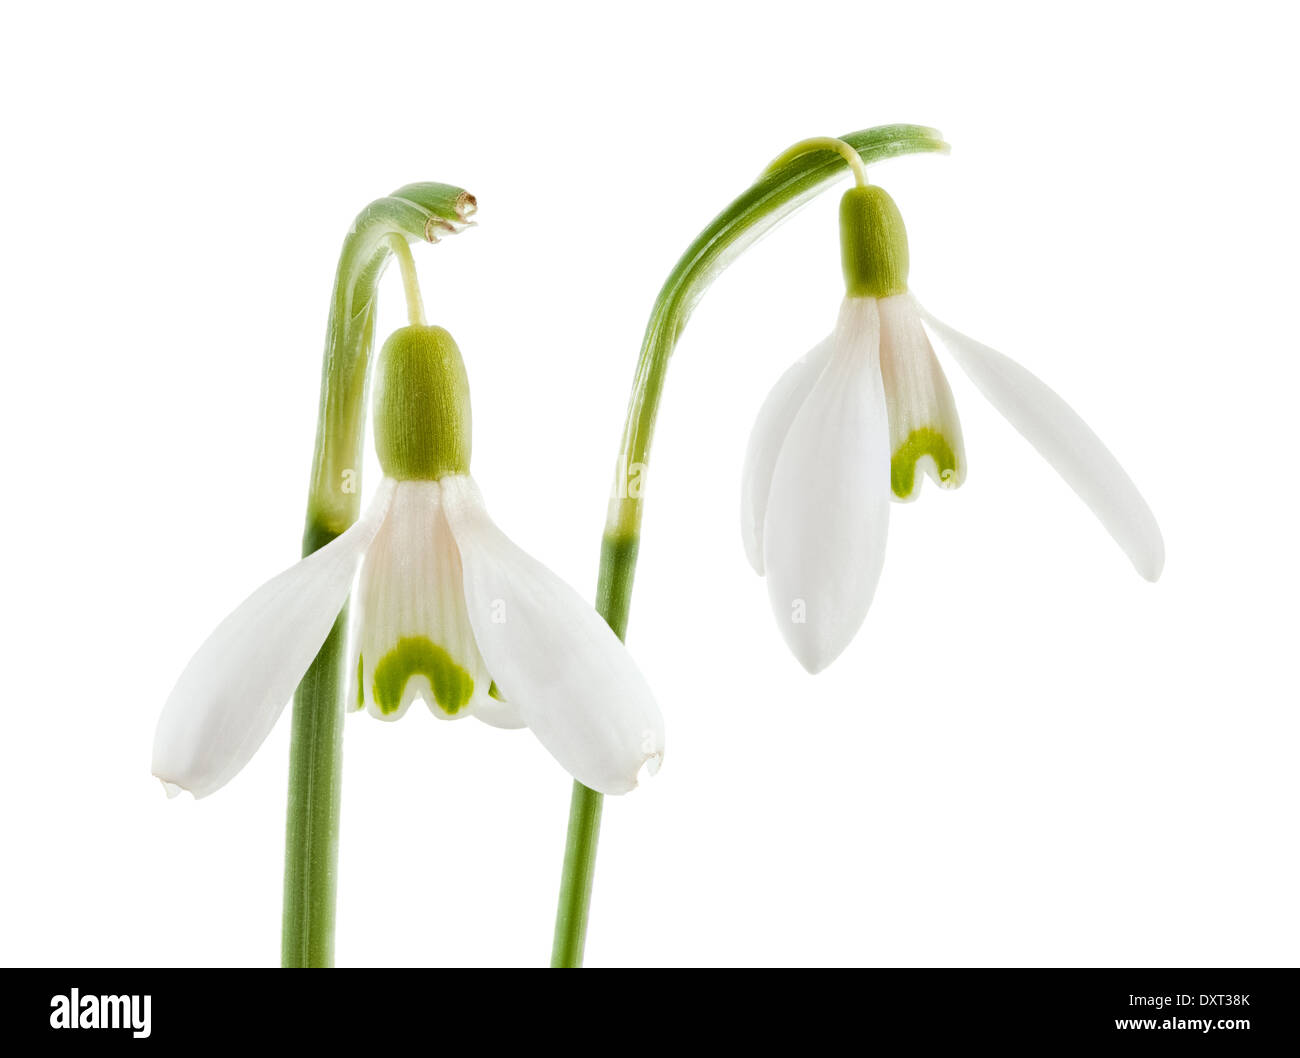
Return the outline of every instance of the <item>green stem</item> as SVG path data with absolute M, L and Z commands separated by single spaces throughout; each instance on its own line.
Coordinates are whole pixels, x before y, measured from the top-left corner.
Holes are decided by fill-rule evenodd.
M 561 888 L 552 955 L 552 966 L 557 968 L 580 967 L 582 963 L 603 801 L 602 795 L 575 781 L 573 786 Z
M 682 255 L 662 287 L 647 324 L 632 388 L 603 541 L 596 608 L 620 637 L 625 637 L 639 543 L 645 475 L 668 362 L 693 308 L 713 280 L 754 241 L 849 170 L 849 161 L 829 145 L 845 143 L 867 164 L 911 153 L 948 151 L 948 146 L 936 130 L 912 125 L 892 125 L 847 134 L 833 141 L 802 142 L 783 154 L 705 228 Z M 574 968 L 582 964 L 600 817 L 601 795 L 574 783 L 551 965 Z
M 324 967 L 333 966 L 338 830 L 341 791 L 343 662 L 347 631 L 347 613 L 345 607 L 295 694 L 292 722 L 281 956 L 284 967 Z
M 573 787 L 551 963 L 554 968 L 576 968 L 582 965 L 603 800 L 603 795 L 575 781 Z M 598 582 L 596 609 L 620 638 L 625 639 L 638 541 L 636 537 L 607 534 L 603 541 Z
M 362 460 L 370 355 L 374 345 L 376 287 L 391 254 L 410 240 L 438 241 L 439 237 L 463 229 L 475 208 L 474 198 L 462 189 L 438 183 L 411 184 L 371 204 L 358 216 L 344 242 L 337 269 L 326 338 L 317 434 L 302 551 L 308 555 L 343 533 L 358 518 Z M 341 778 L 344 675 L 347 616 L 345 608 L 295 694 L 291 736 L 282 933 L 282 964 L 287 967 L 321 967 L 333 964 L 336 879 Z
M 408 323 L 413 327 L 422 327 L 426 325 L 424 306 L 420 291 L 415 263 L 407 239 L 403 236 L 394 235 L 390 239 L 394 254 L 398 261 L 408 310 Z

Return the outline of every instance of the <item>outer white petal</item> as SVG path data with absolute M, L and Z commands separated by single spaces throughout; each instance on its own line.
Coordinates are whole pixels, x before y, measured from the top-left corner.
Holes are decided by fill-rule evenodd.
M 489 697 L 490 677 L 475 641 L 466 613 L 459 551 L 443 512 L 440 481 L 403 481 L 396 484 L 391 510 L 364 558 L 358 590 L 356 649 L 350 669 L 353 679 L 352 704 L 363 705 L 376 718 L 397 721 L 418 698 L 440 719 L 458 719 L 476 712 L 481 702 L 492 715 L 500 713 L 499 703 Z
M 358 564 L 387 513 L 392 494 L 391 483 L 383 483 L 365 515 L 341 536 L 263 585 L 221 623 L 187 665 L 167 701 L 155 732 L 152 772 L 167 785 L 185 788 L 199 799 L 222 787 L 244 766 L 265 739 L 326 638 L 347 598 Z
M 923 470 L 942 488 L 958 488 L 966 477 L 966 461 L 961 427 L 953 395 L 924 330 L 917 305 L 909 292 L 881 299 L 878 303 L 881 319 L 881 370 L 889 416 L 891 439 L 891 485 L 895 500 L 907 502 L 919 497 L 922 479 L 916 471 Z
M 741 529 L 746 555 L 757 573 L 763 575 L 763 530 L 774 467 L 795 416 L 830 358 L 831 342 L 829 337 L 791 366 L 776 383 L 761 407 L 751 433 L 742 476 L 741 503 Z
M 764 553 L 769 595 L 782 635 L 799 662 L 814 674 L 829 665 L 849 643 L 865 618 L 883 566 L 890 502 L 890 454 L 888 422 L 879 362 L 879 317 L 875 299 L 846 298 L 841 308 L 830 360 L 795 417 L 775 465 L 764 531 Z
M 1164 565 L 1164 542 L 1154 515 L 1123 468 L 1088 425 L 1048 386 L 1008 357 L 960 333 L 918 306 L 926 324 L 993 406 L 1038 450 L 1097 516 L 1143 577 L 1153 582 L 1159 578 Z
M 604 794 L 621 794 L 635 788 L 641 767 L 657 770 L 664 748 L 663 719 L 646 683 L 622 643 L 590 605 L 560 579 L 513 544 L 488 517 L 476 485 L 467 477 L 443 478 L 445 512 L 460 549 L 469 617 L 479 647 L 504 697 L 515 707 L 541 742 L 575 779 Z

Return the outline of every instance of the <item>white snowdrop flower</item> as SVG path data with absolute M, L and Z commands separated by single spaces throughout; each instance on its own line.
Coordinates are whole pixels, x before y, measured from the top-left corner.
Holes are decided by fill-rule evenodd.
M 891 501 L 908 501 L 919 495 L 922 471 L 943 488 L 957 488 L 966 477 L 966 456 L 952 391 L 929 342 L 932 334 L 990 402 L 1036 448 L 1093 511 L 1145 579 L 1158 580 L 1164 563 L 1164 545 L 1155 517 L 1126 473 L 1096 435 L 1059 396 L 1017 363 L 940 322 L 922 308 L 907 288 L 908 254 L 905 226 L 893 200 L 881 188 L 863 185 L 846 192 L 841 207 L 841 239 L 847 290 L 833 334 L 784 373 L 762 406 L 751 435 L 742 481 L 742 535 L 749 562 L 767 581 L 770 600 L 783 636 L 799 662 L 812 673 L 822 670 L 842 652 L 859 629 L 870 606 L 883 565 Z
M 396 721 L 417 698 L 443 719 L 473 716 L 498 728 L 528 727 L 572 776 L 600 793 L 621 794 L 635 788 L 640 770 L 657 771 L 664 745 L 663 720 L 650 691 L 623 644 L 587 601 L 508 539 L 492 521 L 469 471 L 471 431 L 468 385 L 457 345 L 442 327 L 412 326 L 395 332 L 382 349 L 375 384 L 375 438 L 384 477 L 363 516 L 342 535 L 262 586 L 221 623 L 188 664 L 166 703 L 154 737 L 153 770 L 171 792 L 180 787 L 201 798 L 222 787 L 245 765 L 268 734 L 337 620 L 361 567 L 351 654 L 352 703 L 383 719 Z

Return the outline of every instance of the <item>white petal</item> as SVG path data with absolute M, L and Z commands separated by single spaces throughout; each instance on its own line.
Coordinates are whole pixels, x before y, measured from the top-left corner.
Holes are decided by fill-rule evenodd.
M 646 683 L 622 643 L 591 606 L 559 578 L 513 544 L 488 517 L 476 485 L 467 477 L 443 478 L 445 512 L 460 549 L 469 617 L 479 646 L 503 696 L 515 707 L 541 742 L 578 781 L 603 794 L 622 794 L 635 787 L 641 767 L 657 770 L 664 746 L 663 719 Z
M 924 321 L 986 398 L 1039 452 L 1087 504 L 1130 559 L 1139 574 L 1150 581 L 1158 580 L 1164 564 L 1164 542 L 1154 515 L 1123 468 L 1088 425 L 1050 388 L 1013 360 L 951 328 L 919 306 Z
M 830 358 L 831 342 L 829 337 L 791 366 L 776 383 L 760 409 L 750 436 L 742 477 L 741 504 L 741 529 L 746 555 L 757 573 L 763 575 L 763 529 L 774 467 L 792 421 Z
M 152 772 L 167 785 L 180 786 L 200 799 L 220 788 L 242 768 L 265 739 L 326 638 L 345 603 L 360 560 L 386 515 L 393 491 L 386 481 L 363 517 L 338 538 L 263 585 L 221 623 L 187 665 L 167 701 L 155 732 Z
M 889 429 L 879 362 L 879 315 L 874 298 L 846 298 L 842 306 L 829 362 L 798 412 L 776 462 L 764 530 L 764 554 L 769 596 L 783 637 L 801 664 L 814 674 L 829 665 L 849 643 L 865 618 L 883 566 L 889 514 Z
M 472 714 L 481 702 L 493 714 L 501 712 L 488 693 L 491 682 L 466 615 L 460 554 L 443 512 L 439 481 L 404 481 L 397 483 L 390 513 L 366 554 L 358 589 L 356 654 L 351 665 L 353 688 L 350 701 L 379 719 L 398 720 L 416 699 L 423 700 L 437 718 L 456 719 Z
M 492 727 L 509 730 L 516 730 L 527 726 L 525 721 L 519 710 L 515 705 L 500 698 L 488 695 L 485 700 L 475 700 L 473 714 L 476 718 Z
M 966 461 L 960 422 L 951 390 L 923 328 L 918 308 L 910 292 L 881 299 L 878 303 L 881 320 L 881 371 L 889 417 L 891 440 L 891 485 L 895 500 L 907 502 L 919 497 L 921 480 L 916 471 L 921 468 L 942 488 L 957 488 L 966 477 Z

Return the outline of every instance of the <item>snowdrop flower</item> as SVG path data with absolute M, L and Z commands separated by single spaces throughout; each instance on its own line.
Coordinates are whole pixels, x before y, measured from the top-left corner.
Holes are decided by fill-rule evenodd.
M 966 477 L 966 456 L 954 398 L 926 334 L 933 335 L 995 408 L 1040 452 L 1098 517 L 1143 577 L 1155 582 L 1164 566 L 1164 544 L 1153 514 L 1123 469 L 1094 433 L 1053 391 L 1018 364 L 935 319 L 907 289 L 908 251 L 904 223 L 892 199 L 877 186 L 857 186 L 845 194 L 841 207 L 841 240 L 847 291 L 833 333 L 784 373 L 761 408 L 750 439 L 742 482 L 742 533 L 747 557 L 755 570 L 766 577 L 770 601 L 786 643 L 802 665 L 814 674 L 827 666 L 845 649 L 866 617 L 882 569 L 891 501 L 910 501 L 919 494 L 923 472 L 944 489 L 957 488 Z
M 450 335 L 439 327 L 411 326 L 395 332 L 382 349 L 375 384 L 375 440 L 384 477 L 366 513 L 341 536 L 262 586 L 221 623 L 183 671 L 164 708 L 155 736 L 152 769 L 173 794 L 180 787 L 202 798 L 223 786 L 243 767 L 266 737 L 338 618 L 360 565 L 359 597 L 351 649 L 352 703 L 381 719 L 396 720 L 419 698 L 441 719 L 472 716 L 499 728 L 527 727 L 578 781 L 605 794 L 631 791 L 643 766 L 655 772 L 664 748 L 663 720 L 649 690 L 622 643 L 586 601 L 507 538 L 491 520 L 469 471 L 471 431 L 468 385 L 460 353 Z

